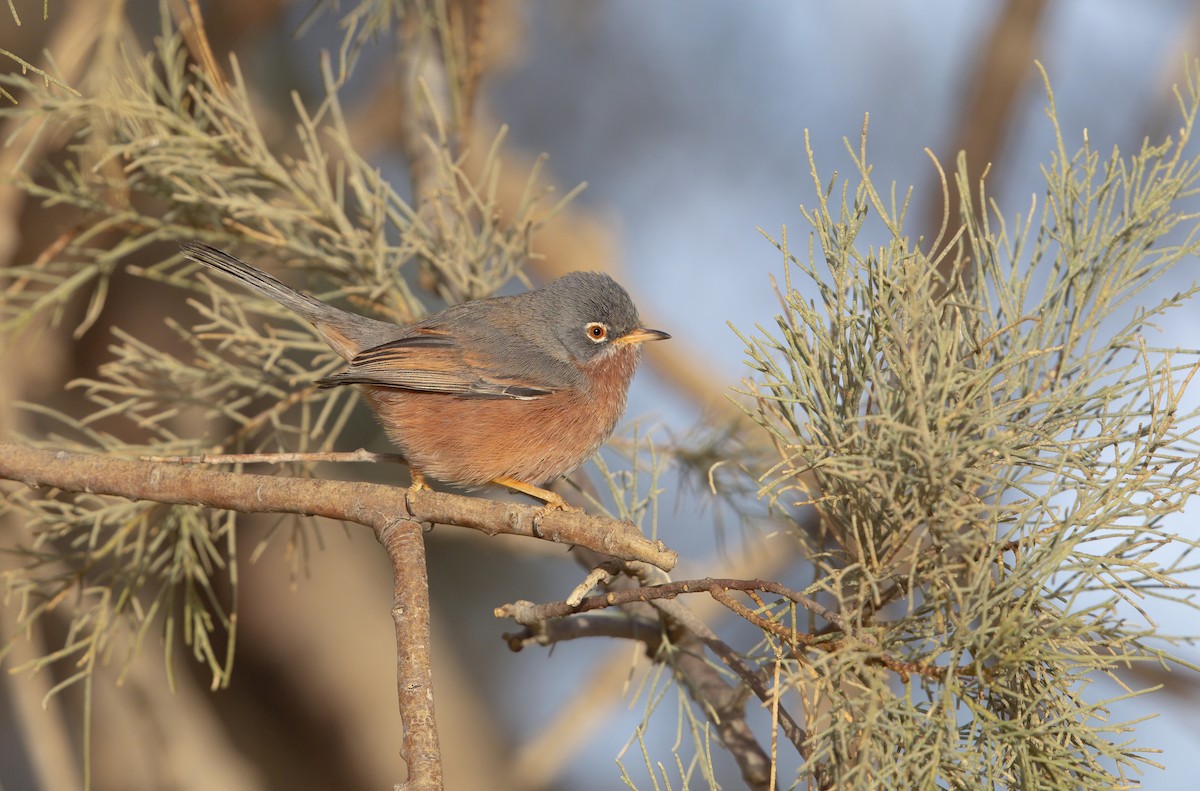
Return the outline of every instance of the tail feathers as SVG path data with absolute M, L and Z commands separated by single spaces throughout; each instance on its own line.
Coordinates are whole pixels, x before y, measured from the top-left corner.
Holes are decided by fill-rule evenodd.
M 350 359 L 363 349 L 381 343 L 397 331 L 395 326 L 341 310 L 290 287 L 263 271 L 220 250 L 196 241 L 181 243 L 182 252 L 187 258 L 218 270 L 235 279 L 252 290 L 286 307 L 312 324 L 334 351 L 345 359 Z
M 218 270 L 238 280 L 253 290 L 293 310 L 310 321 L 326 313 L 333 308 L 288 286 L 265 272 L 213 247 L 194 241 L 181 243 L 182 252 L 190 259 Z

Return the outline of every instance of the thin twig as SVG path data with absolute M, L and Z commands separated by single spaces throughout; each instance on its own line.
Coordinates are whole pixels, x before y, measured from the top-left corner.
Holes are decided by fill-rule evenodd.
M 662 628 L 657 620 L 640 616 L 601 613 L 577 615 L 569 618 L 555 619 L 531 626 L 527 626 L 515 633 L 504 633 L 503 638 L 511 651 L 517 652 L 534 645 L 548 647 L 560 642 L 593 637 L 615 638 L 640 641 L 645 644 L 647 654 L 652 656 L 658 651 L 662 635 Z
M 600 585 L 606 584 L 612 580 L 619 571 L 617 564 L 605 563 L 594 567 L 582 582 L 576 586 L 566 600 L 568 604 L 577 605 L 594 589 Z
M 747 664 L 745 660 L 682 603 L 674 600 L 677 596 L 687 593 L 726 589 L 768 590 L 793 598 L 779 591 L 785 591 L 803 599 L 809 599 L 777 583 L 759 580 L 723 580 L 706 579 L 683 581 L 610 592 L 586 599 L 573 609 L 565 601 L 539 605 L 524 600 L 496 607 L 493 614 L 498 618 L 508 618 L 535 630 L 543 628 L 545 622 L 578 612 L 583 612 L 624 604 L 647 602 L 684 628 L 707 646 L 732 670 L 736 673 L 763 703 L 770 705 L 770 693 L 760 676 Z M 807 735 L 787 711 L 779 706 L 779 725 L 802 756 L 808 754 Z M 745 741 L 746 735 L 730 733 L 721 738 L 731 752 L 737 752 L 736 744 Z M 693 673 L 682 673 L 679 677 L 687 683 L 697 681 Z M 722 721 L 719 715 L 714 722 L 720 727 Z M 727 735 L 734 743 L 725 741 Z M 754 741 L 758 752 L 764 754 Z
M 565 601 L 536 605 L 526 602 L 516 602 L 496 609 L 497 617 L 511 618 L 524 625 L 552 618 L 625 604 L 675 598 L 688 593 L 710 592 L 715 589 L 770 592 L 793 601 L 817 615 L 829 621 L 847 634 L 851 633 L 842 617 L 809 597 L 774 581 L 755 579 L 735 579 L 705 578 L 679 581 L 609 592 L 587 598 L 573 606 Z M 858 635 L 871 644 L 875 641 L 868 635 Z
M 387 463 L 404 463 L 404 458 L 401 454 L 371 452 L 361 448 L 354 451 L 344 452 L 297 452 L 205 454 L 189 456 L 140 456 L 140 460 L 155 463 L 186 464 L 270 464 L 327 462 L 332 463 L 364 462 Z
M 708 591 L 710 596 L 716 601 L 759 628 L 782 638 L 794 646 L 798 644 L 809 645 L 823 637 L 823 635 L 800 632 L 788 628 L 777 622 L 761 616 L 735 600 L 725 588 L 714 587 Z

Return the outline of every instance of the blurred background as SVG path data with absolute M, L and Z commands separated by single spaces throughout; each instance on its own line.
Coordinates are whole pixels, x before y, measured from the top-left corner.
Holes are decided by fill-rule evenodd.
M 762 235 L 789 226 L 794 249 L 807 244 L 800 204 L 813 204 L 815 190 L 805 152 L 806 129 L 823 179 L 854 170 L 843 139 L 856 147 L 866 114 L 875 183 L 914 187 L 907 225 L 913 237 L 937 233 L 943 197 L 928 150 L 950 171 L 961 148 L 975 176 L 990 162 L 989 191 L 1007 217 L 1027 212 L 1054 142 L 1038 60 L 1051 80 L 1068 151 L 1078 148 L 1085 130 L 1094 150 L 1134 153 L 1146 135 L 1157 142 L 1179 125 L 1172 84 L 1182 80 L 1188 56 L 1200 52 L 1200 5 L 1182 0 L 977 0 L 973 2 L 759 2 L 502 0 L 485 4 L 484 67 L 476 113 L 481 141 L 508 125 L 502 154 L 518 181 L 539 153 L 549 154 L 545 177 L 562 193 L 585 181 L 588 187 L 533 244 L 544 256 L 525 270 L 535 283 L 572 269 L 606 269 L 629 288 L 647 324 L 673 333 L 636 379 L 622 435 L 635 424 L 665 445 L 727 418 L 725 394 L 744 374 L 741 344 L 729 328 L 769 324 L 777 308 L 769 277 L 782 275 L 782 257 Z M 281 542 L 241 569 L 238 655 L 231 689 L 209 693 L 207 676 L 184 655 L 176 659 L 178 691 L 170 693 L 161 661 L 149 649 L 120 688 L 113 676 L 97 679 L 93 717 L 94 776 L 99 789 L 384 788 L 400 778 L 389 565 L 367 531 L 327 524 L 294 584 Z M 618 757 L 644 717 L 644 666 L 637 646 L 585 641 L 510 654 L 491 608 L 514 599 L 562 599 L 583 575 L 563 550 L 439 527 L 429 535 L 438 717 L 450 789 L 613 789 L 621 785 Z M 311 99 L 321 93 L 316 55 L 340 42 L 335 15 L 325 14 L 297 38 L 310 0 L 214 0 L 200 3 L 217 58 L 232 50 L 280 136 L 295 124 L 289 90 Z M 6 790 L 77 788 L 80 735 L 76 690 L 40 705 L 51 679 L 7 676 L 0 680 L 0 787 Z M 148 340 L 162 331 L 162 311 L 143 311 L 146 283 L 116 278 L 103 319 L 76 343 L 66 329 L 37 348 L 0 356 L 0 428 L 21 425 L 12 400 L 57 403 L 64 383 L 102 363 L 113 322 Z M 747 549 L 731 518 L 672 475 L 663 479 L 658 534 L 683 556 L 675 577 L 780 574 L 780 559 Z M 1193 789 L 1200 690 L 1176 676 L 1143 679 L 1168 688 L 1113 712 L 1113 720 L 1159 715 L 1138 728 L 1138 744 L 1161 748 L 1166 771 L 1145 777 L 1147 789 Z M 364 151 L 394 183 L 406 183 L 387 86 L 395 53 L 379 43 L 368 47 L 345 96 Z M 78 28 L 106 23 L 118 4 L 91 0 L 54 0 L 44 21 L 41 2 L 20 0 L 21 26 L 0 11 L 0 47 L 42 65 L 44 47 L 63 66 Z M 0 262 L 29 260 L 60 231 L 41 222 L 38 205 L 0 184 Z M 676 711 L 673 702 L 660 705 L 645 738 L 650 755 L 665 762 L 675 739 Z M 147 38 L 160 30 L 157 2 L 131 0 L 124 4 Z M 1194 313 L 1162 331 L 1180 345 L 1195 344 L 1200 324 Z M 621 759 L 640 788 L 649 785 L 636 742 Z M 359 437 L 374 450 L 387 449 L 363 409 Z M 1166 614 L 1162 631 L 1195 635 L 1198 624 Z M 735 767 L 717 760 L 728 788 L 740 787 Z M 258 540 L 238 539 L 248 554 Z M 1182 516 L 1176 530 L 1196 531 Z

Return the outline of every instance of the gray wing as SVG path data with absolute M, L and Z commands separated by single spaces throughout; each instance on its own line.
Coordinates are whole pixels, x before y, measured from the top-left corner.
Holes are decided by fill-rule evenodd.
M 351 359 L 349 368 L 345 372 L 317 381 L 320 387 L 361 384 L 418 391 L 443 393 L 469 397 L 532 400 L 552 394 L 568 384 L 559 376 L 533 376 L 520 370 L 526 366 L 515 365 L 516 371 L 506 371 L 506 360 L 497 360 L 465 348 L 465 344 L 446 330 L 433 327 L 414 327 L 411 334 L 365 350 Z

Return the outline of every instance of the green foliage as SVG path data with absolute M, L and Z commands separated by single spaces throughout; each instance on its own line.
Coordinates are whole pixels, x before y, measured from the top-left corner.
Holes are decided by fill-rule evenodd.
M 788 274 L 775 327 L 744 336 L 750 368 L 748 414 L 770 434 L 779 461 L 762 472 L 760 493 L 785 514 L 817 508 L 821 528 L 794 533 L 813 569 L 807 592 L 835 605 L 855 626 L 838 648 L 794 655 L 787 687 L 806 703 L 811 750 L 801 774 L 838 788 L 1120 788 L 1152 761 L 1131 740 L 1132 723 L 1112 722 L 1104 694 L 1089 686 L 1133 663 L 1172 661 L 1169 637 L 1159 632 L 1152 613 L 1156 604 L 1194 603 L 1196 541 L 1163 527 L 1200 487 L 1195 438 L 1197 413 L 1182 413 L 1181 396 L 1200 364 L 1197 350 L 1156 348 L 1146 338 L 1157 320 L 1192 300 L 1195 282 L 1163 298 L 1149 288 L 1200 250 L 1194 217 L 1183 208 L 1196 193 L 1199 161 L 1186 155 L 1200 98 L 1192 84 L 1177 139 L 1104 159 L 1087 145 L 1069 156 L 1050 107 L 1058 140 L 1040 207 L 1008 224 L 977 186 L 982 211 L 964 199 L 961 231 L 944 246 L 925 249 L 902 234 L 907 200 L 885 202 L 870 179 L 864 143 L 854 154 L 858 181 L 823 184 L 809 149 L 818 204 L 804 215 L 811 228 L 807 259 L 796 258 L 780 238 Z M 889 238 L 874 248 L 861 241 L 874 214 Z M 961 194 L 973 194 L 959 162 Z

